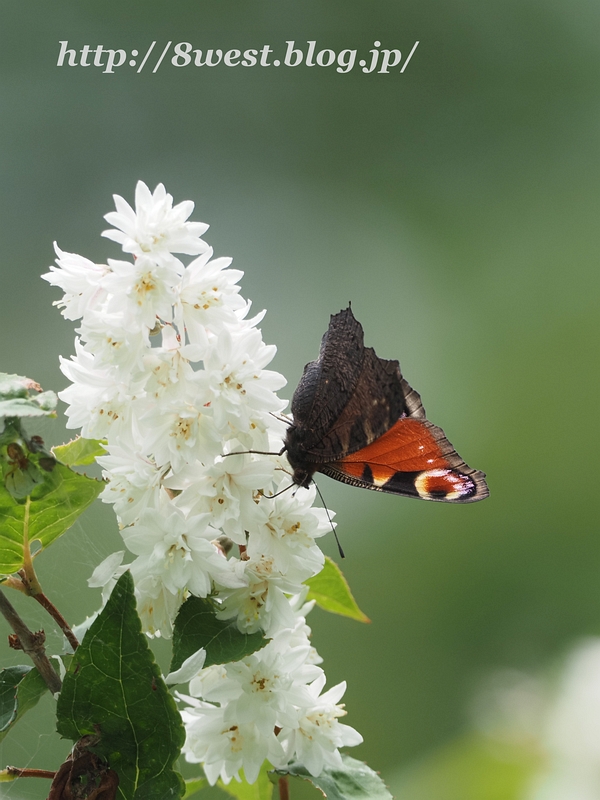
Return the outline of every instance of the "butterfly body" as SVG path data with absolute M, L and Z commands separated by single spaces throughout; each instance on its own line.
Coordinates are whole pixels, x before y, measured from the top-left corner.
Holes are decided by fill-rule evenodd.
M 364 347 L 362 327 L 349 308 L 331 317 L 330 325 L 322 340 L 319 358 L 307 364 L 292 401 L 293 424 L 288 428 L 285 447 L 295 483 L 306 488 L 317 471 L 343 482 L 370 489 L 442 502 L 473 502 L 489 495 L 484 474 L 467 466 L 446 438 L 442 430 L 427 420 L 420 396 L 403 378 L 398 361 L 378 358 L 373 349 Z

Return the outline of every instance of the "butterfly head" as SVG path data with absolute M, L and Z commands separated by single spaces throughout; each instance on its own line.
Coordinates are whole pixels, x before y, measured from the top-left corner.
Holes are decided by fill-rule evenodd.
M 300 467 L 296 467 L 293 472 L 292 476 L 292 480 L 295 485 L 305 488 L 308 488 L 312 482 L 312 477 L 315 471 L 312 469 L 308 469 Z
M 302 429 L 295 425 L 291 425 L 286 432 L 285 445 L 285 450 L 289 463 L 292 468 L 292 479 L 294 484 L 304 488 L 308 488 L 312 481 L 312 477 L 317 470 L 318 465 L 308 461 L 303 455 L 302 441 L 305 433 Z

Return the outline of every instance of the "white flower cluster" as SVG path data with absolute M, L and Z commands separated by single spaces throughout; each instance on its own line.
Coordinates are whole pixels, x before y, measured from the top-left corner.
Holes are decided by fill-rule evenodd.
M 202 763 L 208 779 L 213 784 L 220 777 L 226 783 L 243 768 L 246 781 L 254 783 L 265 758 L 275 767 L 284 767 L 292 757 L 298 759 L 315 776 L 320 774 L 324 766 L 343 767 L 338 747 L 360 745 L 363 737 L 355 730 L 337 720 L 346 713 L 339 701 L 346 689 L 345 681 L 321 695 L 326 675 L 317 664 L 321 660 L 309 641 L 310 630 L 304 618 L 314 603 L 309 603 L 298 609 L 293 627 L 280 629 L 265 647 L 242 661 L 203 669 L 190 683 L 190 696 L 178 695 L 190 705 L 182 713 L 187 735 L 183 751 L 188 762 Z M 302 601 L 298 595 L 296 605 Z
M 201 237 L 209 226 L 187 221 L 194 207 L 190 201 L 176 205 L 160 184 L 152 194 L 142 181 L 136 187 L 135 210 L 121 197 L 115 196 L 116 211 L 105 216 L 113 228 L 102 234 L 120 244 L 134 259 L 98 265 L 81 256 L 57 250 L 57 264 L 44 278 L 65 292 L 59 304 L 66 319 L 81 320 L 73 358 L 60 364 L 71 385 L 59 395 L 68 405 L 68 427 L 80 429 L 82 436 L 107 440 L 107 455 L 99 459 L 108 484 L 101 498 L 114 505 L 125 546 L 136 558 L 125 567 L 124 552 L 113 554 L 95 570 L 89 585 L 103 586 L 106 595 L 124 569 L 132 570 L 142 622 L 148 634 L 170 636 L 175 615 L 186 596 L 217 594 L 221 619 L 235 619 L 241 632 L 263 631 L 271 640 L 266 647 L 240 662 L 204 669 L 190 683 L 189 707 L 182 713 L 187 727 L 186 757 L 202 764 L 210 781 L 231 780 L 243 766 L 246 779 L 254 781 L 265 758 L 280 767 L 296 756 L 316 776 L 325 764 L 340 766 L 339 746 L 359 744 L 360 734 L 337 721 L 345 713 L 339 701 L 346 687 L 342 684 L 321 695 L 325 678 L 309 640 L 303 582 L 323 569 L 324 557 L 314 540 L 331 530 L 326 510 L 313 508 L 314 488 L 269 497 L 291 484 L 286 460 L 242 452 L 248 450 L 279 451 L 286 425 L 275 416 L 287 405 L 275 394 L 286 382 L 279 373 L 266 369 L 275 354 L 275 347 L 266 345 L 257 326 L 263 315 L 247 320 L 250 304 L 239 295 L 241 272 L 230 268 L 231 258 L 217 258 Z M 225 556 L 227 539 L 239 547 L 239 555 Z M 186 266 L 174 253 L 195 257 Z

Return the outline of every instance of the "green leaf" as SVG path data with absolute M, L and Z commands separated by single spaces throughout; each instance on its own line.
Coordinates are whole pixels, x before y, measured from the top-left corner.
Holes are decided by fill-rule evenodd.
M 305 584 L 309 586 L 308 600 L 314 599 L 319 606 L 327 611 L 348 617 L 361 622 L 370 622 L 369 618 L 361 611 L 352 595 L 348 584 L 338 565 L 330 557 L 325 557 L 325 564 L 323 570 L 315 576 L 307 580 Z
M 14 442 L 9 445 L 6 457 L 2 459 L 2 472 L 4 480 L 4 486 L 12 497 L 17 500 L 21 500 L 31 494 L 37 485 L 44 483 L 45 479 L 44 471 L 40 470 L 34 461 L 28 457 L 18 443 Z M 55 462 L 53 460 L 52 468 Z
M 41 386 L 34 381 L 23 376 L 19 376 L 15 374 L 9 374 L 0 372 L 0 401 L 18 397 L 27 398 L 31 390 L 41 391 Z
M 25 377 L 12 374 L 0 373 L 0 417 L 26 417 L 54 415 L 55 408 L 57 403 L 57 395 L 52 391 L 43 392 L 39 384 Z M 30 391 L 38 392 L 38 395 L 30 396 Z
M 23 563 L 23 544 L 26 525 L 30 543 L 37 539 L 43 547 L 47 547 L 70 527 L 77 518 L 96 498 L 105 486 L 102 482 L 74 472 L 68 467 L 55 462 L 50 471 L 42 471 L 44 482 L 34 487 L 28 511 L 26 502 L 17 502 L 6 489 L 4 485 L 0 485 L 0 573 L 11 574 L 21 568 Z
M 92 439 L 88 439 L 81 437 L 76 437 L 75 439 L 65 444 L 56 446 L 52 448 L 52 452 L 57 459 L 62 463 L 70 467 L 77 466 L 84 466 L 93 464 L 98 456 L 105 455 L 107 452 L 103 445 L 103 441 Z
M 11 728 L 23 715 L 27 711 L 36 705 L 43 694 L 47 691 L 47 687 L 37 670 L 29 666 L 13 666 L 0 671 L 0 741 L 4 738 Z
M 216 609 L 215 604 L 210 599 L 191 596 L 182 606 L 175 620 L 173 636 L 173 654 L 170 669 L 170 673 L 178 670 L 186 659 L 192 655 L 202 647 L 206 648 L 207 656 L 204 666 L 227 663 L 240 660 L 265 646 L 268 641 L 261 633 L 244 634 L 239 631 L 235 622 L 218 620 L 215 615 Z
M 240 783 L 234 779 L 226 786 L 220 779 L 217 784 L 219 788 L 230 796 L 242 800 L 271 800 L 273 793 L 273 785 L 269 777 L 267 768 L 262 768 L 256 781 L 252 784 L 247 783 L 244 778 Z
M 199 792 L 208 786 L 208 781 L 204 778 L 197 778 L 195 779 L 189 779 L 185 781 L 185 792 L 183 796 L 182 800 L 186 800 Z
M 119 579 L 105 607 L 89 628 L 70 665 L 57 706 L 57 729 L 60 734 L 75 741 L 84 735 L 98 733 L 102 739 L 95 749 L 108 761 L 110 767 L 118 773 L 120 781 L 118 796 L 124 800 L 164 800 L 181 797 L 184 792 L 184 781 L 172 768 L 185 739 L 182 722 L 174 700 L 169 693 L 143 633 L 136 610 L 133 582 L 130 573 L 126 571 Z
M 319 777 L 313 777 L 303 765 L 293 762 L 284 769 L 275 771 L 270 775 L 275 776 L 287 774 L 309 781 L 317 788 L 330 800 L 393 800 L 392 796 L 377 773 L 372 770 L 364 763 L 342 754 L 343 768 L 339 769 L 330 767 L 326 767 Z

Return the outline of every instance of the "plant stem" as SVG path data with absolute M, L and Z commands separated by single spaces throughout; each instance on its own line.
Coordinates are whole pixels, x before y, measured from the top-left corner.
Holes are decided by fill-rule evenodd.
M 29 541 L 29 530 L 30 496 L 26 500 L 24 526 L 24 545 L 23 568 L 18 572 L 26 594 L 36 600 L 46 610 L 59 626 L 74 651 L 80 644 L 65 619 L 55 606 L 44 593 L 34 568 Z
M 31 596 L 41 593 L 42 589 L 33 566 L 33 560 L 29 540 L 29 524 L 31 499 L 29 495 L 26 500 L 23 529 L 24 536 L 23 539 L 23 568 L 19 571 L 26 589 L 26 593 Z
M 289 781 L 288 776 L 284 776 L 279 779 L 278 785 L 279 793 L 280 800 L 290 800 L 289 785 Z
M 6 773 L 16 778 L 19 777 L 33 777 L 50 779 L 50 780 L 54 779 L 56 772 L 47 770 L 24 768 L 19 768 L 11 766 L 6 766 Z
M 57 623 L 74 651 L 79 647 L 79 642 L 68 624 L 62 615 L 54 605 L 43 592 L 32 596 L 47 611 Z
M 62 685 L 60 679 L 46 655 L 44 646 L 45 636 L 42 632 L 34 633 L 27 627 L 1 589 L 0 591 L 0 613 L 5 617 L 16 636 L 20 647 L 31 659 L 50 691 L 54 694 L 60 691 Z

